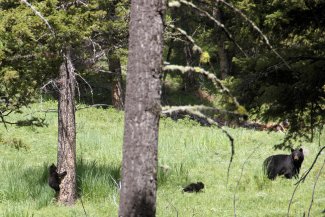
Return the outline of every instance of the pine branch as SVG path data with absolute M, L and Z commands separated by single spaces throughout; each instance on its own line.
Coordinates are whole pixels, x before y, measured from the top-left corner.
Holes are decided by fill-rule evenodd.
M 291 69 L 291 68 L 284 58 L 276 51 L 270 43 L 267 37 L 255 23 L 250 19 L 240 10 L 230 3 L 229 3 L 224 0 L 217 0 L 217 1 L 222 3 L 231 9 L 235 12 L 237 13 L 247 22 L 259 33 L 267 45 L 274 54 L 279 57 L 288 68 Z
M 173 1 L 168 4 L 169 7 L 178 7 L 182 4 L 192 8 L 208 18 L 212 21 L 223 30 L 226 35 L 237 47 L 245 56 L 245 57 L 249 57 L 248 56 L 238 43 L 236 41 L 231 33 L 225 26 L 206 11 L 200 8 L 191 2 L 185 1 L 186 0 L 181 0 L 179 1 Z

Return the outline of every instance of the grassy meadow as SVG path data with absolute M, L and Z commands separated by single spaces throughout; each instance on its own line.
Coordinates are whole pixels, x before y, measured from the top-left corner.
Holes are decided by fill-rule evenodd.
M 229 181 L 227 186 L 227 169 L 230 157 L 230 147 L 228 138 L 217 128 L 200 127 L 197 123 L 186 119 L 175 122 L 168 118 L 163 118 L 160 123 L 159 146 L 159 164 L 157 210 L 157 216 L 162 217 L 176 216 L 183 217 L 203 217 L 234 216 L 234 194 L 236 190 L 236 216 L 248 217 L 271 216 L 277 217 L 286 215 L 289 201 L 295 186 L 296 179 L 288 180 L 279 177 L 274 181 L 270 181 L 264 177 L 262 170 L 263 160 L 270 155 L 281 153 L 288 153 L 288 151 L 273 150 L 273 145 L 279 143 L 284 136 L 284 133 L 273 133 L 261 132 L 240 128 L 228 130 L 235 140 L 235 154 L 230 172 Z M 46 127 L 29 126 L 19 127 L 9 124 L 7 131 L 2 124 L 0 130 L 0 216 L 7 217 L 85 216 L 80 198 L 75 206 L 69 207 L 61 206 L 55 203 L 54 192 L 47 184 L 47 168 L 51 163 L 56 163 L 57 151 L 57 114 L 50 111 L 46 113 L 39 111 L 44 110 L 56 109 L 56 103 L 51 101 L 40 104 L 35 104 L 21 114 L 16 114 L 10 117 L 10 121 L 25 119 L 35 117 L 46 118 Z M 116 183 L 120 178 L 120 170 L 122 155 L 123 125 L 124 114 L 113 109 L 87 108 L 76 111 L 77 129 L 78 189 L 88 217 L 117 216 L 118 209 L 119 193 Z M 291 206 L 290 216 L 303 216 L 304 212 L 308 212 L 316 175 L 320 169 L 325 158 L 323 153 L 304 183 L 299 186 Z M 325 208 L 325 168 L 320 176 L 317 184 L 310 216 L 325 216 L 322 212 Z M 319 149 L 318 140 L 313 143 L 306 143 L 302 146 L 308 149 L 301 172 L 309 168 Z M 204 191 L 200 193 L 182 193 L 182 187 L 191 182 L 202 181 L 205 185 Z M 324 132 L 321 141 L 325 141 Z

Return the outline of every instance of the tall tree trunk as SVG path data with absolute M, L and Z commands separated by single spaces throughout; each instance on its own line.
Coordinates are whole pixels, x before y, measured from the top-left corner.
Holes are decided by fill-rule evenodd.
M 219 27 L 215 26 L 216 30 L 217 28 L 216 37 L 216 41 L 218 48 L 218 54 L 220 67 L 219 65 L 220 74 L 220 78 L 222 79 L 224 79 L 230 74 L 231 68 L 231 64 L 228 51 L 227 50 L 225 47 L 225 37 L 222 30 Z M 217 2 L 215 7 L 214 5 L 213 11 L 213 15 L 219 22 L 223 23 L 222 14 L 219 8 L 219 6 Z
M 75 203 L 76 197 L 76 139 L 75 116 L 75 101 L 74 103 L 75 95 L 75 70 L 72 64 L 69 48 L 66 52 L 64 55 L 64 61 L 60 67 L 59 82 L 59 91 L 58 114 L 58 154 L 57 158 L 58 164 L 58 172 L 60 173 L 66 170 L 67 174 L 62 181 L 60 187 L 60 192 L 58 197 L 58 201 L 63 204 L 67 205 L 71 205 Z
M 126 217 L 136 217 L 134 216 L 148 217 L 155 216 L 156 208 L 157 172 L 157 158 L 159 118 L 161 110 L 160 100 L 161 94 L 161 82 L 163 35 L 163 13 L 165 5 L 162 0 L 152 0 L 148 1 L 136 0 L 131 0 L 131 17 L 129 29 L 129 53 L 128 60 L 125 107 L 125 125 L 123 151 L 122 184 L 120 194 L 119 216 Z
M 109 71 L 113 72 L 114 74 L 112 86 L 112 103 L 113 107 L 117 109 L 122 110 L 124 109 L 124 96 L 122 84 L 122 80 L 121 67 L 120 58 L 114 55 L 110 55 L 109 58 Z

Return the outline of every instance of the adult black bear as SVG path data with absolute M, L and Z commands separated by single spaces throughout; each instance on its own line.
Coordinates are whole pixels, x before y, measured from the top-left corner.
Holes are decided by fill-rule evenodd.
M 183 192 L 197 192 L 201 191 L 204 187 L 204 184 L 202 182 L 198 182 L 196 183 L 192 183 L 185 187 L 184 186 Z
M 297 178 L 300 171 L 301 166 L 304 159 L 303 149 L 301 148 L 296 150 L 292 149 L 291 150 L 291 154 L 289 155 L 282 155 L 284 154 L 274 155 L 269 157 L 264 161 L 263 166 L 264 171 L 269 179 L 274 180 L 277 176 L 284 175 L 287 179 L 291 179 L 293 177 Z
M 61 173 L 57 173 L 57 168 L 53 163 L 49 168 L 49 174 L 48 183 L 50 187 L 54 189 L 57 193 L 60 191 L 60 185 L 62 180 L 65 176 L 68 173 L 65 171 Z

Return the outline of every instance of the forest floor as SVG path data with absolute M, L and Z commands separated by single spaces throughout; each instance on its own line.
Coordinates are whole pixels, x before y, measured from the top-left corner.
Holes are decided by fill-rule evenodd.
M 285 134 L 280 132 L 257 131 L 241 128 L 227 129 L 234 139 L 235 149 L 235 155 L 230 170 L 229 179 L 227 185 L 227 170 L 231 152 L 230 143 L 227 137 L 220 129 L 212 127 L 202 127 L 197 123 L 188 119 L 173 121 L 169 118 L 162 118 L 160 123 L 159 142 L 159 164 L 157 210 L 157 217 L 193 217 L 216 217 L 234 216 L 235 209 L 237 216 L 245 217 L 286 216 L 290 199 L 294 190 L 296 181 L 279 178 L 274 181 L 270 181 L 263 175 L 262 164 L 265 158 L 271 155 L 281 153 L 288 153 L 288 151 L 274 150 L 273 146 L 281 142 Z M 56 162 L 57 154 L 57 113 L 50 110 L 56 108 L 55 102 L 48 101 L 41 104 L 35 104 L 21 114 L 14 114 L 9 121 L 25 119 L 30 120 L 34 117 L 45 118 L 46 127 L 8 125 L 7 131 L 3 124 L 0 128 L 0 216 L 8 217 L 51 216 L 86 216 L 82 207 L 82 201 L 88 217 L 117 216 L 119 196 L 117 185 L 119 181 L 122 155 L 123 127 L 124 114 L 113 109 L 89 108 L 78 110 L 76 114 L 77 130 L 77 160 L 78 186 L 80 198 L 75 206 L 69 207 L 57 205 L 54 199 L 55 192 L 47 185 L 48 166 Z M 307 215 L 309 209 L 316 177 L 325 159 L 325 154 L 322 154 L 313 169 L 304 182 L 299 185 L 291 205 L 290 216 L 300 216 Z M 325 202 L 325 168 L 319 178 L 317 183 L 310 215 L 314 217 L 324 216 Z M 318 140 L 313 143 L 305 143 L 301 146 L 307 151 L 300 175 L 310 167 L 319 149 Z M 190 183 L 198 181 L 203 182 L 205 186 L 204 191 L 197 193 L 183 193 L 181 188 Z M 324 132 L 319 141 L 325 141 Z M 48 113 L 40 112 L 48 109 Z

